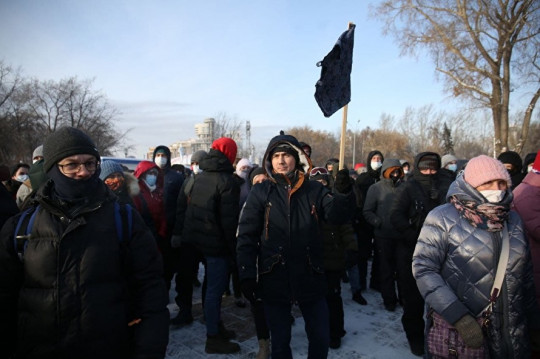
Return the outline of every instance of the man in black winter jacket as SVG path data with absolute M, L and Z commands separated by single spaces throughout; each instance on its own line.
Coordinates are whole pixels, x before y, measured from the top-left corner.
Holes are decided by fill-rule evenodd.
M 206 295 L 204 299 L 204 311 L 206 323 L 207 335 L 205 351 L 209 353 L 234 353 L 240 350 L 239 344 L 229 341 L 235 336 L 234 332 L 225 329 L 221 320 L 221 299 L 227 287 L 230 269 L 234 262 L 236 242 L 236 230 L 238 225 L 240 188 L 238 183 L 233 177 L 234 169 L 232 165 L 235 159 L 237 148 L 236 144 L 232 139 L 223 137 L 214 141 L 208 155 L 201 160 L 199 164 L 202 171 L 194 179 L 184 218 L 180 242 L 192 245 L 203 254 L 206 260 L 206 278 L 207 284 Z
M 0 357 L 52 359 L 57 358 L 163 358 L 168 341 L 168 329 L 169 313 L 167 309 L 168 296 L 162 277 L 162 262 L 153 237 L 136 211 L 132 211 L 131 225 L 126 224 L 122 235 L 118 234 L 115 206 L 116 197 L 100 179 L 99 154 L 92 140 L 80 130 L 65 126 L 49 136 L 44 145 L 44 169 L 50 180 L 39 189 L 30 206 L 34 207 L 35 218 L 31 226 L 27 221 L 17 233 L 24 234 L 29 227 L 31 234 L 15 244 L 13 238 L 20 215 L 13 217 L 4 225 L 0 237 Z
M 290 346 L 291 334 L 290 312 L 293 303 L 298 304 L 305 320 L 309 343 L 308 358 L 326 358 L 329 345 L 329 329 L 328 308 L 325 300 L 326 290 L 326 279 L 324 273 L 322 236 L 320 223 L 323 219 L 339 225 L 338 218 L 350 218 L 345 213 L 338 213 L 336 209 L 347 208 L 343 203 L 334 205 L 334 200 L 340 196 L 334 196 L 318 181 L 309 181 L 306 174 L 311 171 L 311 162 L 294 136 L 280 135 L 272 139 L 265 153 L 263 164 L 270 179 L 253 187 L 244 206 L 238 228 L 237 257 L 241 287 L 244 295 L 252 301 L 258 298 L 262 299 L 271 334 L 273 358 L 292 358 Z M 344 201 L 348 198 L 343 196 Z
M 428 213 L 437 206 L 444 203 L 444 199 L 448 189 L 448 184 L 440 182 L 437 173 L 441 166 L 441 158 L 436 152 L 424 152 L 416 155 L 412 176 L 400 188 L 390 211 L 390 216 L 392 224 L 401 234 L 400 240 L 397 241 L 397 268 L 399 285 L 403 307 L 402 324 L 410 346 L 411 352 L 416 355 L 424 355 L 424 321 L 423 317 L 424 307 L 424 301 L 419 291 L 412 273 L 412 257 L 421 228 Z
M 373 227 L 364 218 L 362 213 L 368 190 L 371 186 L 380 180 L 381 174 L 381 169 L 384 158 L 383 154 L 377 150 L 369 152 L 366 164 L 368 168 L 366 172 L 359 175 L 355 182 L 354 188 L 357 200 L 357 209 L 354 222 L 354 226 L 357 236 L 359 253 L 358 266 L 360 281 L 360 290 L 365 290 L 367 287 L 368 263 L 368 259 L 373 249 Z M 378 256 L 375 251 L 372 265 L 371 280 L 370 287 L 375 290 L 379 289 L 377 275 L 378 265 Z M 353 294 L 353 299 L 361 304 L 368 304 L 359 292 Z

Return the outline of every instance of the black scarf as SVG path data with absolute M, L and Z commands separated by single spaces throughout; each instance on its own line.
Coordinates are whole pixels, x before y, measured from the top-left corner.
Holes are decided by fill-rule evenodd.
M 96 195 L 103 182 L 99 178 L 100 171 L 99 167 L 90 178 L 83 180 L 77 180 L 66 176 L 60 172 L 59 167 L 55 165 L 46 173 L 54 181 L 54 195 L 63 201 L 71 203 L 76 203 L 87 202 Z

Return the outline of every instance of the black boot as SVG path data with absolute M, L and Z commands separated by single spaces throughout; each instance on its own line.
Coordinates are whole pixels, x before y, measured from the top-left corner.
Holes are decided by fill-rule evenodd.
M 205 348 L 205 352 L 209 354 L 229 354 L 239 352 L 240 348 L 239 344 L 231 342 L 227 339 L 224 338 L 219 334 L 211 336 L 207 334 L 207 338 Z
M 353 300 L 361 305 L 367 305 L 367 303 L 366 299 L 362 296 L 360 291 L 358 291 L 354 293 L 352 298 Z
M 227 340 L 233 339 L 236 338 L 236 334 L 235 331 L 226 329 L 223 323 L 223 321 L 219 321 L 218 325 L 219 335 L 223 338 Z
M 180 311 L 176 317 L 170 320 L 170 324 L 174 327 L 179 327 L 177 328 L 191 324 L 193 321 L 193 317 L 190 311 L 184 310 L 180 310 Z

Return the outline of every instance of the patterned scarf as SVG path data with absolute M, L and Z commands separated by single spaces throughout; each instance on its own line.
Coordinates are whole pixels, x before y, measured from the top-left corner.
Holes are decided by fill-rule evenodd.
M 495 203 L 483 203 L 479 204 L 473 201 L 462 201 L 455 195 L 451 197 L 450 202 L 454 205 L 462 217 L 469 221 L 473 227 L 483 229 L 492 232 L 498 232 L 502 230 L 504 226 L 504 222 L 507 220 L 510 208 L 509 204 Z

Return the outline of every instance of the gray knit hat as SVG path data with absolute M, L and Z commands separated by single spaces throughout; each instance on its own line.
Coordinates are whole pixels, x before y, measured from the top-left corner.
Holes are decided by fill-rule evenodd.
M 67 157 L 79 154 L 87 154 L 95 156 L 99 162 L 100 158 L 100 155 L 92 139 L 86 134 L 80 130 L 72 127 L 63 127 L 48 136 L 44 144 L 43 150 L 44 160 L 44 171 L 46 173 L 58 162 Z
M 207 152 L 203 150 L 198 150 L 192 154 L 190 162 L 193 163 L 200 163 L 202 159 L 206 157 L 207 156 Z
M 455 161 L 457 162 L 458 158 L 456 156 L 449 154 L 445 154 L 447 155 L 442 156 L 441 161 L 441 168 L 445 168 L 449 163 Z
M 117 162 L 113 160 L 105 160 L 100 164 L 101 169 L 100 176 L 99 176 L 101 180 L 104 180 L 112 174 L 115 173 L 119 173 L 123 174 L 123 169 L 121 165 Z
M 41 146 L 36 147 L 34 151 L 33 150 L 33 154 L 32 158 L 33 160 L 37 158 L 35 157 L 43 157 L 43 145 L 39 145 Z

